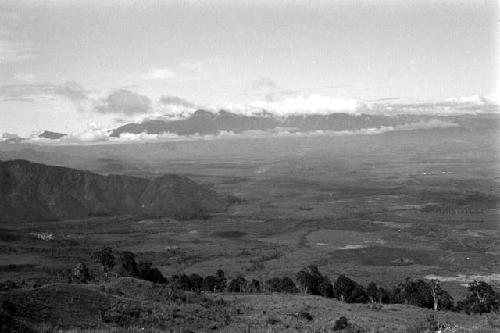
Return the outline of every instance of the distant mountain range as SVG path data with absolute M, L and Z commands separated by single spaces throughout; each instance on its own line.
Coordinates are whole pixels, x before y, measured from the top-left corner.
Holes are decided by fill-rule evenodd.
M 383 126 L 396 126 L 436 118 L 428 115 L 402 115 L 392 116 L 360 114 L 362 115 L 355 115 L 339 113 L 324 115 L 295 115 L 284 117 L 278 117 L 265 112 L 258 115 L 243 115 L 222 110 L 217 113 L 202 110 L 198 110 L 188 118 L 184 119 L 167 121 L 163 120 L 149 120 L 139 123 L 130 123 L 117 128 L 111 132 L 111 137 L 119 137 L 122 133 L 140 134 L 138 133 L 159 134 L 166 132 L 179 135 L 189 135 L 198 134 L 202 135 L 217 134 L 221 131 L 230 131 L 237 133 L 253 130 L 265 131 L 280 128 L 298 132 L 304 131 L 327 130 L 337 131 L 344 130 L 354 130 L 366 128 L 375 128 Z
M 373 129 L 378 129 L 382 132 L 393 130 L 461 127 L 467 129 L 498 128 L 500 121 L 499 114 L 465 114 L 451 115 L 407 114 L 387 115 L 377 114 L 354 114 L 338 113 L 279 116 L 263 111 L 261 113 L 248 115 L 221 110 L 215 113 L 204 110 L 198 110 L 188 117 L 174 120 L 146 120 L 142 122 L 130 123 L 109 131 L 107 135 L 112 138 L 118 138 L 123 134 L 146 134 L 157 135 L 167 133 L 180 136 L 203 135 L 219 135 L 225 132 L 237 134 L 251 131 L 300 133 L 323 132 L 331 131 L 335 132 L 344 131 L 354 134 L 358 131 Z M 4 133 L 0 139 L 0 143 L 18 144 L 38 142 L 43 143 L 52 140 L 59 140 L 63 143 L 70 143 L 79 140 L 78 136 L 69 136 L 65 134 L 47 130 L 35 137 L 23 138 L 15 134 Z M 102 140 L 106 141 L 107 136 Z
M 21 220 L 30 221 L 78 218 L 85 218 L 90 216 L 131 214 L 149 217 L 172 217 L 181 219 L 206 216 L 211 213 L 224 211 L 235 199 L 218 193 L 185 177 L 170 174 L 151 179 L 119 175 L 104 176 L 86 171 L 34 163 L 23 160 L 0 161 L 0 222 Z

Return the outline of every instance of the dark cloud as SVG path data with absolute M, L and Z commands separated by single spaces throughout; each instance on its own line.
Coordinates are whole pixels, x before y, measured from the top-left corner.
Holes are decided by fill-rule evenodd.
M 124 89 L 120 89 L 112 92 L 106 99 L 102 100 L 100 104 L 95 107 L 95 111 L 102 113 L 109 113 L 130 115 L 137 114 L 146 113 L 150 112 L 152 108 L 152 104 L 150 99 L 146 96 Z
M 195 104 L 185 99 L 175 96 L 170 96 L 164 95 L 160 97 L 159 101 L 162 105 L 169 106 L 177 106 L 189 108 L 195 108 L 196 106 Z

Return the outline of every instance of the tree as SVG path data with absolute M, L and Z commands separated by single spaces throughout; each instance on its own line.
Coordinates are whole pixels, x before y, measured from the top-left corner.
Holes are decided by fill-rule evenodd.
M 433 298 L 429 287 L 426 281 L 422 280 L 423 279 L 414 280 L 410 278 L 406 278 L 404 283 L 399 285 L 395 290 L 393 294 L 399 296 L 395 302 L 408 304 L 426 308 L 433 308 Z
M 207 291 L 215 292 L 217 281 L 216 277 L 211 275 L 204 277 L 202 284 L 202 290 Z
M 429 283 L 428 283 L 431 294 L 433 298 L 433 310 L 436 311 L 438 310 L 439 300 L 439 294 L 441 293 L 442 289 L 441 289 L 439 280 L 435 279 L 431 279 Z
M 216 273 L 216 283 L 214 291 L 221 291 L 225 290 L 227 281 L 225 277 L 224 271 L 220 269 L 218 269 Z
M 156 267 L 152 267 L 152 263 L 148 262 L 144 263 L 140 263 L 137 265 L 137 269 L 138 273 L 137 277 L 141 279 L 150 281 L 156 283 L 166 283 L 167 281 L 165 277 L 163 275 Z
M 304 293 L 309 293 L 315 295 L 321 295 L 318 288 L 321 283 L 324 279 L 324 277 L 319 271 L 318 267 L 314 265 L 310 265 L 297 273 L 296 278 L 298 283 L 300 287 Z
M 106 273 L 112 269 L 115 265 L 115 256 L 113 255 L 113 251 L 111 247 L 104 247 L 98 251 L 94 252 L 92 255 L 92 257 L 95 261 L 103 266 Z
M 191 279 L 185 274 L 179 274 L 181 275 L 176 275 L 172 276 L 172 282 L 175 286 L 178 289 L 188 291 L 192 289 Z
M 89 271 L 87 266 L 83 263 L 78 263 L 72 270 L 72 281 L 79 283 L 88 283 L 91 278 L 91 275 Z
M 253 279 L 252 280 L 248 286 L 248 291 L 252 293 L 256 293 L 261 291 L 261 288 L 259 280 Z
M 297 292 L 297 288 L 295 284 L 292 279 L 288 277 L 284 277 L 281 281 L 281 287 L 280 285 L 281 292 L 288 293 L 295 293 Z
M 474 280 L 474 281 L 470 283 L 468 289 L 470 293 L 465 300 L 461 302 L 460 306 L 464 309 L 466 313 L 479 313 L 479 314 L 492 312 L 494 311 L 498 311 L 500 304 L 500 298 L 499 294 L 495 292 L 491 285 L 483 281 Z
M 334 297 L 334 290 L 332 284 L 328 278 L 324 278 L 321 282 L 318 287 L 319 294 L 325 297 L 332 298 Z
M 378 300 L 378 295 L 379 291 L 377 286 L 374 282 L 370 282 L 367 287 L 366 291 L 367 295 L 372 303 L 373 303 Z
M 441 310 L 449 310 L 453 308 L 454 304 L 453 299 L 449 293 L 441 288 L 439 280 L 433 279 L 428 282 L 428 286 L 433 299 L 433 307 L 434 311 Z
M 232 280 L 231 280 L 227 287 L 227 290 L 231 292 L 243 292 L 245 288 L 247 283 L 246 279 L 240 276 L 236 278 Z
M 266 281 L 266 287 L 268 291 L 273 292 L 281 292 L 281 286 L 282 280 L 278 277 L 274 277 Z
M 193 273 L 189 275 L 189 277 L 191 286 L 191 290 L 195 291 L 199 291 L 202 289 L 203 281 L 204 279 L 200 276 L 197 274 Z
M 118 258 L 120 263 L 119 270 L 119 274 L 123 276 L 130 276 L 137 277 L 138 273 L 137 264 L 135 260 L 135 254 L 131 252 L 127 251 L 124 251 L 120 253 Z
M 349 302 L 347 301 L 351 299 L 351 294 L 353 290 L 354 290 L 356 286 L 356 282 L 355 282 L 349 278 L 343 275 L 340 275 L 335 282 L 333 287 L 334 291 L 334 296 L 342 301 Z

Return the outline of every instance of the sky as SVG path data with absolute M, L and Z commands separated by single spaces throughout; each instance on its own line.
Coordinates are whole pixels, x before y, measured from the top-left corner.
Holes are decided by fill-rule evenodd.
M 192 111 L 199 107 L 232 109 L 265 108 L 280 113 L 356 110 L 362 103 L 437 103 L 441 102 L 489 104 L 494 96 L 498 96 L 498 3 L 494 1 L 225 1 L 101 1 L 1 0 L 0 5 L 0 131 L 25 135 L 46 129 L 65 133 L 83 131 L 89 128 L 109 128 L 127 122 Z

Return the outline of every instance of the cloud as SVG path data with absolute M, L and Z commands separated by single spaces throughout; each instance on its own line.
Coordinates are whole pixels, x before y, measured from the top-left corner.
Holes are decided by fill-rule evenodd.
M 272 79 L 268 78 L 260 78 L 251 82 L 251 88 L 254 90 L 260 91 L 264 90 L 265 91 L 273 90 L 277 88 L 277 85 Z
M 354 113 L 362 106 L 362 103 L 354 99 L 348 99 L 324 96 L 314 94 L 306 96 L 287 97 L 280 100 L 272 101 L 262 101 L 250 103 L 250 107 L 264 109 L 276 115 L 283 116 L 295 114 L 327 114 L 339 112 Z
M 291 128 L 285 128 L 279 127 L 268 130 L 250 130 L 239 133 L 234 133 L 233 131 L 221 130 L 216 134 L 202 135 L 198 134 L 186 135 L 181 135 L 167 132 L 159 134 L 137 133 L 121 133 L 119 137 L 110 137 L 111 130 L 93 124 L 87 129 L 81 132 L 74 134 L 70 134 L 59 139 L 53 140 L 34 136 L 28 139 L 31 143 L 46 145 L 91 144 L 111 144 L 130 143 L 153 142 L 186 141 L 208 140 L 231 139 L 271 138 L 286 137 L 350 136 L 355 135 L 380 135 L 388 132 L 401 131 L 409 131 L 433 129 L 459 127 L 456 123 L 436 119 L 432 119 L 427 121 L 422 121 L 394 126 L 385 126 L 352 130 L 321 130 L 301 131 Z
M 89 98 L 88 93 L 82 86 L 75 82 L 69 81 L 59 85 L 54 86 L 54 93 L 57 95 L 63 96 L 67 98 L 72 101 L 79 102 L 83 100 L 87 100 Z
M 19 81 L 24 82 L 31 83 L 35 81 L 35 77 L 33 74 L 27 73 L 16 73 L 18 74 L 14 74 L 14 78 Z
M 140 77 L 144 80 L 165 80 L 173 78 L 177 76 L 176 72 L 170 69 L 166 68 L 153 68 L 147 73 Z
M 45 83 L 29 83 L 27 84 L 18 84 L 6 85 L 0 86 L 0 101 L 26 101 L 47 100 L 54 99 L 54 85 Z
M 31 43 L 26 42 L 23 38 L 20 38 L 19 33 L 20 15 L 13 12 L 0 12 L 0 27 L 3 27 L 0 31 L 0 64 L 5 64 L 13 62 L 17 62 L 35 57 L 37 56 Z
M 40 83 L 30 83 L 7 85 L 0 86 L 0 101 L 34 102 L 54 100 L 60 97 L 66 98 L 76 106 L 78 111 L 89 110 L 88 104 L 89 106 L 92 102 L 88 95 L 88 91 L 84 90 L 80 85 L 74 82 L 66 82 L 62 84 Z
M 486 96 L 475 95 L 469 96 L 463 96 L 455 98 L 449 98 L 443 101 L 407 103 L 374 103 L 365 105 L 365 107 L 362 111 L 366 113 L 384 114 L 388 115 L 401 114 L 432 114 L 447 115 L 466 114 L 489 113 L 495 113 L 500 111 L 498 100 L 495 94 L 491 94 Z
M 149 113 L 152 109 L 152 104 L 150 99 L 146 96 L 124 89 L 120 89 L 114 91 L 108 95 L 109 96 L 100 102 L 102 103 L 95 107 L 95 110 L 100 113 L 109 113 L 129 115 L 142 114 Z
M 161 104 L 167 106 L 176 106 L 188 108 L 195 108 L 196 106 L 195 104 L 185 99 L 176 96 L 164 95 L 160 97 L 159 102 Z

